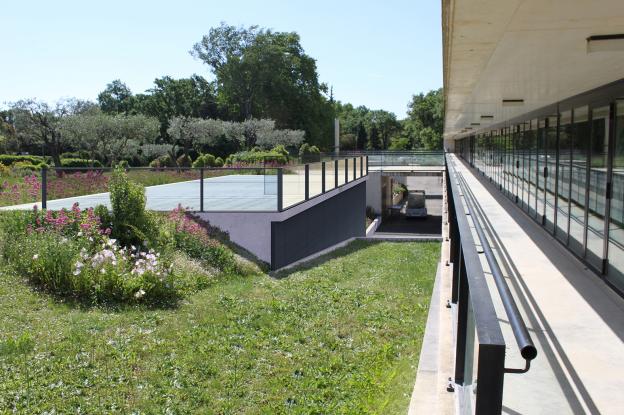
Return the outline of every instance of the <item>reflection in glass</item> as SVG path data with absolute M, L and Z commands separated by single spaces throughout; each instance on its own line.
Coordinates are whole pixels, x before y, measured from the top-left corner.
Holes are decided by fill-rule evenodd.
M 571 120 L 571 111 L 565 111 L 560 114 L 559 141 L 559 152 L 557 200 L 557 224 L 556 234 L 557 238 L 567 244 L 568 231 L 570 180 L 571 156 L 571 147 L 570 147 L 572 127 Z
M 592 109 L 592 119 L 590 151 L 589 157 L 590 161 L 589 194 L 588 209 L 587 244 L 587 261 L 597 269 L 602 270 L 602 265 L 604 237 L 604 220 L 606 197 L 607 173 L 606 175 L 609 129 L 609 106 Z
M 545 182 L 546 186 L 545 207 L 545 228 L 551 232 L 554 230 L 555 196 L 556 170 L 557 135 L 557 117 L 550 117 L 545 120 L 547 121 L 545 135 L 546 144 L 545 153 L 546 157 L 545 162 L 547 170 L 547 177 Z
M 572 250 L 579 255 L 583 255 L 584 236 L 585 226 L 585 210 L 587 163 L 587 150 L 590 140 L 590 132 L 588 116 L 588 106 L 574 109 L 574 123 L 572 131 L 571 144 L 572 150 L 570 203 L 570 238 L 569 243 Z
M 609 261 L 609 265 L 606 278 L 620 289 L 624 291 L 624 100 L 618 100 L 616 107 L 615 132 L 615 145 L 613 155 L 612 190 L 612 195 L 610 208 L 608 253 Z

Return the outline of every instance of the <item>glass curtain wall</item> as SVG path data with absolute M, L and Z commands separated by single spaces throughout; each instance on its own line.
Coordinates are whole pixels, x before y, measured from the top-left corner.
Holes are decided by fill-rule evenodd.
M 569 220 L 570 196 L 571 147 L 572 125 L 572 112 L 568 110 L 561 113 L 560 118 L 560 124 L 558 142 L 558 161 L 557 184 L 557 199 L 556 230 L 555 234 L 558 239 L 567 244 Z
M 611 155 L 612 159 L 612 197 L 610 201 L 609 231 L 608 250 L 608 266 L 606 272 L 606 279 L 621 290 L 624 290 L 624 100 L 618 100 L 616 103 L 615 133 L 614 148 Z
M 557 129 L 558 117 L 555 116 L 546 118 L 545 137 L 546 174 L 545 185 L 545 221 L 544 225 L 549 232 L 554 232 L 556 199 L 555 197 L 556 193 L 557 167 Z
M 589 111 L 587 105 L 574 109 L 573 127 L 571 140 L 572 156 L 571 169 L 570 214 L 569 237 L 569 246 L 578 256 L 583 256 L 584 237 L 585 231 L 585 213 L 588 166 L 587 161 L 587 151 L 590 139 L 589 117 Z
M 537 130 L 538 123 L 536 119 L 530 121 L 529 140 L 530 151 L 529 160 L 529 198 L 528 202 L 529 208 L 528 210 L 530 215 L 534 218 L 536 217 L 536 201 L 538 193 L 537 187 L 538 177 L 537 159 L 538 153 L 537 136 L 538 128 Z
M 611 102 L 601 101 L 597 104 L 565 106 L 565 101 L 559 104 L 562 108 L 554 114 L 528 120 L 462 140 L 458 146 L 464 158 L 469 160 L 498 186 L 501 191 L 525 210 L 532 217 L 593 269 L 601 273 L 607 281 L 619 291 L 624 294 L 624 98 L 613 98 Z
M 587 261 L 597 269 L 602 269 L 602 264 L 604 248 L 604 220 L 606 200 L 607 172 L 607 159 L 610 128 L 610 106 L 604 106 L 592 109 L 591 120 L 591 136 L 589 154 L 589 162 L 590 166 L 588 208 L 586 254 Z

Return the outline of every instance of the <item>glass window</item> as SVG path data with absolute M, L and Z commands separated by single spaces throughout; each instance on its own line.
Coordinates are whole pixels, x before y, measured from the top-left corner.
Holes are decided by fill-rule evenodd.
M 573 119 L 574 123 L 572 131 L 571 142 L 572 152 L 570 194 L 570 226 L 569 230 L 570 234 L 569 243 L 571 249 L 576 253 L 581 256 L 583 255 L 584 236 L 585 226 L 585 210 L 587 163 L 587 150 L 590 140 L 590 132 L 588 116 L 588 106 L 578 108 L 574 109 Z
M 545 226 L 550 232 L 554 231 L 555 194 L 556 172 L 557 135 L 557 117 L 549 117 L 546 121 L 547 123 L 545 129 L 545 152 L 546 158 L 545 162 L 547 170 L 547 177 L 545 183 Z
M 571 111 L 565 111 L 560 114 L 559 141 L 558 152 L 559 160 L 558 166 L 557 197 L 557 217 L 556 226 L 557 224 L 556 234 L 557 238 L 567 244 L 568 235 L 569 215 L 570 174 L 571 162 L 571 151 L 572 115 Z
M 612 186 L 612 195 L 610 208 L 609 229 L 609 241 L 608 248 L 609 266 L 607 270 L 607 279 L 621 290 L 624 290 L 624 100 L 618 100 L 616 105 L 615 140 L 613 155 Z
M 602 270 L 602 266 L 604 239 L 604 220 L 606 197 L 607 173 L 606 175 L 609 129 L 609 106 L 592 109 L 591 138 L 589 153 L 590 165 L 588 211 L 587 236 L 587 261 L 598 270 Z
M 536 201 L 538 192 L 537 189 L 538 176 L 537 159 L 538 155 L 537 138 L 537 129 L 538 123 L 536 119 L 530 121 L 530 134 L 529 141 L 530 147 L 529 170 L 529 174 L 528 178 L 529 184 L 529 211 L 532 217 L 536 217 Z
M 544 208 L 545 188 L 544 184 L 545 180 L 544 175 L 544 171 L 547 170 L 546 133 L 546 119 L 542 119 L 538 121 L 537 140 L 537 148 L 536 167 L 538 173 L 536 179 L 538 197 L 536 199 L 536 211 L 538 222 L 542 223 L 544 212 Z

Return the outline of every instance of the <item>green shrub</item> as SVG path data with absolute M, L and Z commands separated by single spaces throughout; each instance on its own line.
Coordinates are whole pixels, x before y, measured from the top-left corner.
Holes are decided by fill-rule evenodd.
M 193 162 L 191 158 L 189 156 L 182 154 L 177 160 L 177 166 L 180 167 L 188 168 L 192 166 Z
M 174 273 L 171 272 L 169 260 L 161 257 L 152 251 L 142 252 L 132 249 L 121 248 L 111 240 L 106 239 L 103 245 L 95 245 L 83 237 L 68 238 L 54 231 L 46 231 L 19 235 L 10 244 L 6 244 L 3 253 L 4 257 L 17 274 L 25 277 L 32 283 L 52 293 L 66 297 L 74 298 L 91 303 L 125 302 L 162 303 L 173 301 L 178 296 Z
M 2 177 L 9 176 L 11 172 L 11 168 L 7 166 L 0 162 L 0 177 Z
M 129 164 L 127 160 L 122 160 L 118 162 L 116 166 L 117 167 L 124 169 L 128 169 L 129 168 Z
M 215 167 L 223 167 L 224 165 L 224 161 L 221 157 L 217 157 L 215 160 Z
M 101 168 L 103 167 L 102 163 L 98 160 L 80 159 L 69 158 L 67 159 L 61 159 L 61 167 L 68 168 L 85 168 L 92 167 Z
M 6 166 L 10 166 L 16 162 L 25 162 L 34 165 L 47 161 L 48 159 L 40 156 L 22 155 L 14 155 L 0 154 L 0 162 Z
M 175 167 L 175 164 L 172 159 L 169 155 L 165 155 L 153 160 L 149 163 L 149 167 L 155 169 L 168 168 Z
M 129 246 L 133 244 L 142 245 L 146 243 L 153 242 L 154 233 L 156 229 L 152 220 L 145 208 L 145 190 L 143 186 L 130 180 L 123 169 L 117 168 L 113 173 L 109 183 L 110 198 L 112 209 L 112 236 L 118 239 L 123 246 Z
M 217 161 L 217 160 L 214 155 L 210 154 L 201 154 L 195 161 L 192 166 L 192 167 L 196 168 L 207 167 L 221 167 L 223 164 L 223 160 L 220 160 L 220 165 Z
M 271 149 L 271 152 L 284 155 L 287 159 L 288 160 L 290 159 L 290 155 L 289 151 L 285 148 L 285 146 L 280 144 Z
M 13 162 L 12 168 L 15 170 L 19 170 L 31 172 L 41 169 L 37 165 L 33 165 L 32 163 L 24 161 L 19 161 L 14 163 Z
M 226 164 L 230 165 L 234 164 L 253 165 L 260 165 L 266 163 L 281 165 L 284 165 L 288 163 L 288 158 L 282 154 L 269 151 L 251 151 L 247 152 L 241 152 L 228 156 L 229 163 L 226 159 Z
M 16 235 L 11 242 L 4 244 L 4 257 L 13 267 L 17 273 L 32 282 L 43 287 L 48 290 L 60 294 L 66 294 L 71 293 L 73 289 L 71 281 L 73 264 L 81 248 L 80 244 L 76 241 L 51 232 L 36 232 L 29 235 Z
M 62 153 L 60 156 L 61 159 L 89 159 L 90 156 L 88 152 L 83 150 L 79 150 L 81 151 L 68 152 Z

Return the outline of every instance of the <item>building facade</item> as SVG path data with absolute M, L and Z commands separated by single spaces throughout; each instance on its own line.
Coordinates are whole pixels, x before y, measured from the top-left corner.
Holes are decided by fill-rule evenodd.
M 619 293 L 624 294 L 624 2 L 616 0 L 489 1 L 449 0 L 443 3 L 445 103 L 445 148 L 455 152 L 481 172 L 531 217 Z

